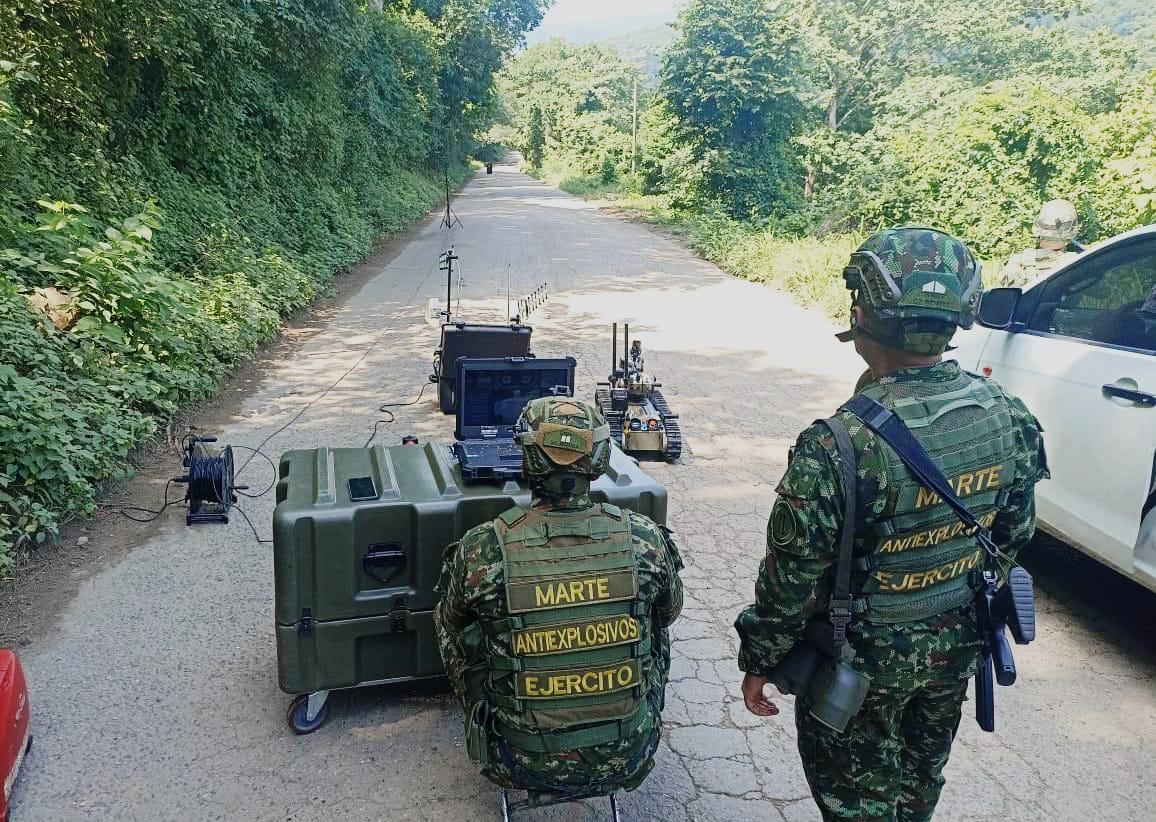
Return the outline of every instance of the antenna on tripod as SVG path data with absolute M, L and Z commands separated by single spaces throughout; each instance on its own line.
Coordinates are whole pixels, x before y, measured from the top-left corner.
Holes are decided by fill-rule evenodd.
M 456 225 L 462 225 L 461 221 L 453 210 L 451 204 L 451 198 L 450 179 L 447 164 L 444 168 L 445 200 L 446 200 L 445 213 L 442 219 L 441 226 L 451 230 Z

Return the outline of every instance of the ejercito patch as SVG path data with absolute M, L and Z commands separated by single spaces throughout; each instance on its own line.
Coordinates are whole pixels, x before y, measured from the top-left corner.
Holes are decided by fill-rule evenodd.
M 771 540 L 774 545 L 785 547 L 791 545 L 797 537 L 798 531 L 796 512 L 786 500 L 779 498 L 773 508 L 771 518 Z

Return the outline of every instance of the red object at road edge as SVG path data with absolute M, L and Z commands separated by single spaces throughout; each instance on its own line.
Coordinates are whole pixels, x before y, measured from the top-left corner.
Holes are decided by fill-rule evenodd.
M 13 652 L 0 649 L 0 778 L 3 782 L 3 791 L 0 795 L 0 819 L 7 821 L 9 816 L 8 800 L 25 754 L 30 744 L 30 709 L 26 681 L 19 661 Z

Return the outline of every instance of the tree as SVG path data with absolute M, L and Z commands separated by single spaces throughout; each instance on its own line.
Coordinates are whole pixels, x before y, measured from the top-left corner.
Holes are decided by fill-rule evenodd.
M 975 79 L 989 81 L 1007 59 L 991 61 L 992 43 L 1012 34 L 1022 36 L 1040 28 L 1043 21 L 1062 17 L 1079 8 L 1081 0 L 1005 0 L 997 5 L 983 0 L 797 0 L 791 4 L 795 17 L 786 24 L 802 24 L 814 100 L 824 111 L 824 122 L 832 131 L 853 128 L 863 132 L 870 124 L 870 113 L 881 97 L 912 75 L 931 76 L 939 74 L 985 74 Z
M 613 50 L 596 44 L 579 45 L 557 39 L 529 48 L 512 60 L 498 81 L 503 107 L 520 136 L 519 143 L 536 169 L 548 166 L 552 174 L 613 179 L 628 170 L 633 86 L 640 71 Z M 542 158 L 537 162 L 530 156 L 540 149 Z M 615 167 L 612 175 L 608 163 Z
M 542 112 L 540 108 L 536 106 L 532 109 L 526 142 L 526 159 L 533 168 L 540 168 L 543 162 L 545 145 L 545 135 Z
M 761 0 L 691 0 L 678 19 L 678 37 L 664 60 L 661 93 L 672 115 L 677 139 L 691 148 L 695 162 L 703 165 L 705 191 L 736 217 L 762 216 L 798 200 L 801 174 L 789 142 L 804 112 L 796 79 L 800 73 L 803 43 L 790 22 L 790 11 Z
M 459 153 L 462 144 L 489 126 L 497 99 L 492 79 L 516 48 L 525 42 L 525 34 L 538 25 L 551 0 L 393 0 L 393 5 L 408 5 L 428 16 L 435 29 L 439 60 L 437 74 L 443 107 L 441 130 L 447 156 Z

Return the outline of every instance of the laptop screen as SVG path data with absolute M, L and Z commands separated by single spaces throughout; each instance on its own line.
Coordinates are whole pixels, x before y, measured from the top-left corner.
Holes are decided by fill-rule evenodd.
M 536 398 L 555 395 L 572 395 L 575 363 L 572 358 L 539 360 L 530 358 L 522 360 L 483 359 L 477 360 L 460 360 L 457 390 L 459 403 L 458 432 L 459 438 L 478 436 L 482 428 L 499 428 L 498 436 L 510 436 L 512 427 L 528 402 Z

